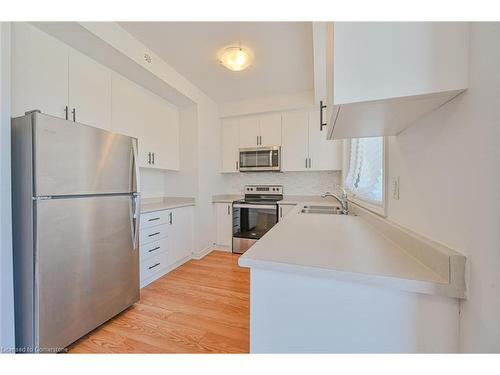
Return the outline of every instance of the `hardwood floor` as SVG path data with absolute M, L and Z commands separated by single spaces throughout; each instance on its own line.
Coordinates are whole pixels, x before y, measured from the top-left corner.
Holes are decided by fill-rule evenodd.
M 70 353 L 249 353 L 249 270 L 237 265 L 238 255 L 220 251 L 214 251 L 202 259 L 190 261 L 141 290 L 141 297 L 139 302 L 71 345 L 68 349 Z

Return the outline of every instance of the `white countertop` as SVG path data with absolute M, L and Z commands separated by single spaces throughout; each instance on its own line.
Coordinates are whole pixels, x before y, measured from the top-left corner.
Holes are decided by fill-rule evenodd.
M 195 199 L 190 197 L 159 197 L 155 198 L 141 198 L 141 213 L 144 213 L 156 211 L 183 207 L 195 205 Z
M 304 204 L 320 204 L 324 206 L 340 206 L 339 202 L 335 198 L 329 197 L 322 198 L 321 196 L 312 196 L 290 195 L 284 195 L 282 200 L 281 200 L 276 203 L 281 204 L 289 205 Z
M 310 196 L 288 195 L 284 195 L 282 200 L 281 200 L 276 203 L 280 204 L 295 205 L 300 203 L 309 204 L 313 204 L 332 205 L 337 206 L 340 204 L 333 198 L 329 197 L 323 198 L 320 196 Z M 234 201 L 239 200 L 244 198 L 244 194 L 224 194 L 222 195 L 214 195 L 212 198 L 212 203 L 231 203 Z
M 428 267 L 381 233 L 378 229 L 361 216 L 306 214 L 298 213 L 305 204 L 301 203 L 244 254 L 239 259 L 240 266 L 265 268 L 280 271 L 301 273 L 307 275 L 314 275 L 332 277 L 339 280 L 361 282 L 392 287 L 403 290 L 432 294 L 438 294 L 460 297 L 462 292 L 456 293 L 454 287 L 447 288 L 450 284 L 446 272 L 440 273 Z
M 244 195 L 242 194 L 225 194 L 221 195 L 214 195 L 212 198 L 212 203 L 231 203 L 234 201 L 239 200 L 244 198 Z

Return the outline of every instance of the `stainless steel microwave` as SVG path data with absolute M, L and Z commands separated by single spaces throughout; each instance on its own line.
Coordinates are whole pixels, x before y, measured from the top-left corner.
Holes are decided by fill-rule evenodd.
M 270 147 L 244 148 L 239 148 L 239 168 L 240 172 L 270 171 L 281 171 L 281 146 L 272 146 Z

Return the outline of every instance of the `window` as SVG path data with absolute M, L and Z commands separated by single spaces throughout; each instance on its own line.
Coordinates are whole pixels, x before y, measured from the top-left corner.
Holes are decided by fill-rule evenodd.
M 346 150 L 346 172 L 344 180 L 344 184 L 349 193 L 351 200 L 367 208 L 380 214 L 385 214 L 384 199 L 384 137 L 372 137 L 370 138 L 360 138 L 348 140 Z

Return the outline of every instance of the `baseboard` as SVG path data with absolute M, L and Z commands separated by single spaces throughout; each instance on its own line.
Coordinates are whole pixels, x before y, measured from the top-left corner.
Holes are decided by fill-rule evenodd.
M 213 245 L 210 245 L 198 252 L 193 252 L 191 258 L 193 259 L 200 260 L 211 252 L 217 248 Z
M 230 246 L 217 245 L 213 244 L 215 245 L 211 245 L 196 253 L 192 253 L 191 259 L 201 260 L 199 259 L 201 259 L 210 253 L 215 250 L 220 251 L 228 252 L 232 252 L 232 247 Z

